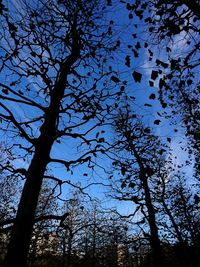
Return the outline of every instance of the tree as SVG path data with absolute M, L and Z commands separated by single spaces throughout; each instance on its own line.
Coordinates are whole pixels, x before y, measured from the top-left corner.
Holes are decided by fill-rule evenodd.
M 121 184 L 121 193 L 119 189 L 116 190 L 121 194 L 120 200 L 129 200 L 134 202 L 137 206 L 135 213 L 140 209 L 148 223 L 150 230 L 150 243 L 152 248 L 153 260 L 153 266 L 160 266 L 163 261 L 161 245 L 158 232 L 158 225 L 156 219 L 156 208 L 153 202 L 151 180 L 157 170 L 157 159 L 163 156 L 166 150 L 166 146 L 162 146 L 158 138 L 151 133 L 150 128 L 144 126 L 140 120 L 136 118 L 135 114 L 132 114 L 128 106 L 126 109 L 119 110 L 119 113 L 115 120 L 115 129 L 117 137 L 115 148 L 115 150 L 123 154 L 120 160 L 117 156 L 112 164 L 119 169 L 122 175 Z M 145 208 L 147 212 L 146 215 Z
M 197 236 L 199 236 L 199 230 L 198 221 L 199 213 L 198 215 L 199 205 L 199 201 L 198 192 L 192 193 L 192 191 L 187 186 L 185 179 L 179 174 L 178 175 L 174 177 L 174 181 L 173 186 L 169 186 L 171 187 L 171 203 L 173 211 L 174 216 L 176 219 L 183 236 L 186 241 L 189 245 L 194 244 L 195 244 L 195 240 L 197 240 Z
M 33 228 L 33 223 L 39 195 L 43 179 L 46 173 L 47 166 L 51 164 L 59 164 L 70 171 L 72 166 L 80 164 L 88 164 L 88 168 L 92 166 L 92 158 L 103 151 L 104 138 L 100 136 L 93 139 L 92 133 L 109 118 L 108 111 L 112 113 L 112 99 L 116 96 L 114 88 L 115 83 L 121 81 L 106 79 L 111 74 L 106 61 L 110 54 L 117 46 L 111 42 L 111 37 L 109 33 L 109 27 L 105 29 L 102 22 L 102 8 L 104 11 L 104 5 L 95 1 L 52 1 L 38 0 L 31 3 L 27 1 L 21 1 L 17 11 L 12 6 L 3 20 L 1 35 L 1 76 L 0 115 L 2 122 L 2 131 L 11 137 L 13 142 L 10 146 L 11 151 L 17 151 L 18 157 L 28 162 L 27 168 L 15 168 L 14 172 L 24 176 L 25 182 L 12 231 L 6 259 L 5 266 L 25 266 Z M 53 148 L 57 141 L 58 145 L 65 140 L 73 140 L 76 147 L 83 146 L 82 153 L 78 158 L 58 158 Z M 58 182 L 58 186 L 62 185 L 62 179 L 50 177 Z M 9 81 L 4 77 L 9 77 Z
M 199 259 L 196 252 L 198 249 L 198 241 L 196 244 L 199 234 L 199 203 L 198 190 L 193 191 L 187 186 L 187 182 L 182 172 L 174 173 L 173 174 L 173 170 L 170 175 L 168 173 L 168 178 L 166 177 L 160 181 L 160 196 L 157 201 L 160 201 L 161 207 L 161 219 L 165 213 L 166 215 L 166 220 L 161 220 L 160 223 L 161 227 L 163 230 L 164 238 L 170 242 L 175 239 L 174 252 L 179 262 L 180 266 L 186 265 L 190 265 L 194 266 L 198 265 Z

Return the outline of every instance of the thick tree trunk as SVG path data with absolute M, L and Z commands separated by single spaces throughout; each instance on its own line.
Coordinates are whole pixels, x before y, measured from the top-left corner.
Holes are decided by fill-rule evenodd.
M 26 266 L 27 257 L 31 240 L 31 237 L 33 229 L 34 219 L 35 214 L 40 191 L 44 175 L 49 159 L 51 148 L 53 144 L 56 132 L 56 122 L 59 110 L 59 99 L 54 97 L 51 102 L 49 109 L 46 113 L 45 120 L 40 130 L 41 134 L 37 140 L 35 146 L 35 152 L 30 165 L 27 171 L 26 179 L 18 208 L 16 219 L 13 227 L 6 257 L 4 265 L 6 267 L 11 267 L 18 266 L 22 267 Z M 52 115 L 52 110 L 54 110 L 54 114 Z
M 14 224 L 13 228 L 6 258 L 4 266 L 9 267 L 19 266 L 23 267 L 26 266 L 26 262 L 29 248 L 30 244 L 33 227 L 33 222 L 38 200 L 39 195 L 42 183 L 43 177 L 48 161 L 48 157 L 51 146 L 49 143 L 49 148 L 45 151 L 43 148 L 43 154 L 39 148 L 38 148 L 33 158 L 30 166 L 27 173 L 27 178 L 23 190 L 17 213 L 16 220 Z

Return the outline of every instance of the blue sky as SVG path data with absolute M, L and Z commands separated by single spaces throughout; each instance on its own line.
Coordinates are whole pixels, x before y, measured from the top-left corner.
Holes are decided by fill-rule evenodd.
M 116 23 L 115 30 L 115 39 L 121 38 L 121 46 L 115 55 L 112 65 L 117 70 L 119 79 L 128 81 L 128 85 L 126 86 L 127 94 L 136 98 L 132 103 L 132 107 L 135 113 L 142 117 L 144 122 L 148 126 L 153 126 L 155 134 L 162 138 L 165 141 L 168 137 L 173 138 L 170 145 L 174 152 L 174 162 L 178 164 L 183 162 L 187 156 L 180 148 L 180 142 L 183 142 L 183 146 L 187 146 L 187 140 L 184 135 L 184 131 L 179 125 L 174 126 L 162 116 L 162 112 L 168 112 L 168 109 L 162 111 L 159 101 L 149 99 L 149 95 L 153 93 L 157 96 L 158 86 L 156 82 L 154 87 L 149 87 L 149 77 L 155 62 L 149 62 L 147 52 L 140 52 L 139 58 L 134 58 L 133 54 L 127 45 L 135 45 L 140 40 L 144 41 L 147 36 L 140 28 L 134 30 L 140 39 L 134 39 L 132 36 L 133 28 L 132 23 L 128 18 L 128 14 L 124 8 L 114 6 L 108 14 L 108 20 L 112 20 Z M 103 183 L 108 184 L 107 174 L 101 168 L 97 168 L 93 171 L 88 169 L 86 164 L 78 166 L 73 169 L 73 173 L 67 172 L 63 166 L 53 164 L 49 166 L 50 172 L 64 180 L 69 180 L 75 183 L 80 183 L 83 187 L 90 183 Z M 51 153 L 52 157 L 60 158 L 70 160 L 77 158 L 80 154 L 76 147 L 81 143 L 75 139 L 64 138 L 65 140 L 61 139 L 61 143 L 55 143 Z M 25 120 L 40 114 L 40 112 L 25 107 L 19 104 L 12 105 L 5 101 L 6 104 L 20 120 Z M 91 196 L 102 198 L 105 206 L 117 205 L 115 201 L 107 200 L 104 193 L 108 188 L 98 184 L 90 187 L 86 190 Z M 44 96 L 40 93 L 37 97 L 38 87 L 32 79 L 22 82 L 23 87 L 31 82 L 32 95 L 33 99 L 37 99 L 40 103 L 44 101 Z M 102 156 L 96 159 L 98 164 L 105 166 L 105 169 L 111 170 L 111 161 Z M 114 135 L 113 129 L 107 126 L 101 129 L 107 131 L 100 136 L 112 141 Z M 177 36 L 176 45 L 175 50 L 186 49 L 184 36 Z M 121 203 L 117 203 L 118 207 L 121 212 L 131 212 L 133 204 Z M 25 161 L 21 159 L 17 159 L 14 163 L 17 167 L 22 167 L 27 168 L 30 162 L 30 156 Z M 143 78 L 141 83 L 135 83 L 132 76 L 134 70 L 143 73 Z M 15 77 L 7 77 L 4 72 L 0 75 L 1 81 L 8 82 L 13 81 Z M 32 123 L 32 129 L 36 137 L 39 133 L 38 128 L 41 123 Z M 131 67 L 125 66 L 125 58 L 128 53 L 131 57 Z M 193 173 L 192 165 L 184 169 L 189 177 Z M 18 0 L 11 0 L 12 4 L 18 9 L 20 5 Z M 155 119 L 161 119 L 160 125 L 153 125 Z M 3 135 L 2 140 L 10 143 L 10 139 Z M 63 192 L 64 196 L 68 194 L 68 189 L 66 186 Z M 157 50 L 158 56 L 165 58 L 165 56 Z M 96 135 L 96 131 L 89 135 L 91 139 Z M 86 126 L 78 131 L 88 131 Z M 37 80 L 37 84 L 41 84 L 41 80 Z M 179 132 L 173 132 L 178 127 Z M 144 106 L 145 103 L 153 106 Z M 23 51 L 25 58 L 27 52 Z M 19 152 L 16 148 L 14 152 Z M 111 83 L 112 87 L 115 85 Z

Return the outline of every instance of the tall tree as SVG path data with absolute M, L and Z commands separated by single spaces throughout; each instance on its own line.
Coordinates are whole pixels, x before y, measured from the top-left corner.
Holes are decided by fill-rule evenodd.
M 115 149 L 120 153 L 122 153 L 122 157 L 115 160 L 114 164 L 121 172 L 122 177 L 121 182 L 121 188 L 122 190 L 120 200 L 131 200 L 137 205 L 136 212 L 140 209 L 147 219 L 150 230 L 150 243 L 152 248 L 153 262 L 154 266 L 161 266 L 162 262 L 163 262 L 161 245 L 158 230 L 158 224 L 156 220 L 156 209 L 154 205 L 151 189 L 151 177 L 155 174 L 157 165 L 156 164 L 157 159 L 162 156 L 166 149 L 160 142 L 157 137 L 153 135 L 148 127 L 143 126 L 142 122 L 138 119 L 136 119 L 135 115 L 130 112 L 129 108 L 119 111 L 118 116 L 115 121 L 115 127 L 117 138 Z
M 111 43 L 111 35 L 107 34 L 110 30 L 103 26 L 102 18 L 103 2 L 89 1 L 36 0 L 31 2 L 26 0 L 16 2 L 16 8 L 8 5 L 10 9 L 3 19 L 1 33 L 1 74 L 0 115 L 3 126 L 1 130 L 14 141 L 10 146 L 10 150 L 15 150 L 21 159 L 29 162 L 27 168 L 15 168 L 14 172 L 22 174 L 25 178 L 25 182 L 12 232 L 5 263 L 5 267 L 20 266 L 25 266 L 33 228 L 33 222 L 42 183 L 47 167 L 50 163 L 59 164 L 69 171 L 71 167 L 80 164 L 88 164 L 88 167 L 92 166 L 92 157 L 103 150 L 102 144 L 105 138 L 93 138 L 92 132 L 106 121 L 109 116 L 107 112 L 112 110 L 112 105 L 115 94 L 113 85 L 119 82 L 116 76 L 110 80 L 111 88 L 106 80 L 110 72 L 106 60 L 112 50 L 116 48 L 116 44 Z M 65 140 L 73 140 L 75 148 L 80 145 L 84 148 L 78 158 L 65 156 L 59 158 L 53 149 L 55 142 L 61 143 Z M 63 180 L 53 178 L 60 186 Z

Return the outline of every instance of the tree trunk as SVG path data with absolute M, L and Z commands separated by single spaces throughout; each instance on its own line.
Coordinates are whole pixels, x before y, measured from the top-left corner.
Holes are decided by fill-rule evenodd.
M 145 172 L 144 174 L 142 170 L 141 176 L 141 180 L 142 180 L 145 197 L 145 203 L 147 208 L 148 214 L 148 218 L 150 230 L 150 242 L 152 250 L 153 261 L 153 265 L 154 267 L 158 267 L 162 266 L 162 261 L 163 263 L 162 256 L 162 251 L 160 241 L 158 234 L 158 230 L 156 222 L 155 213 L 155 211 L 152 202 L 150 191 L 148 184 L 147 178 Z
M 141 180 L 144 192 L 145 200 L 145 204 L 147 208 L 148 216 L 148 221 L 150 229 L 150 242 L 152 250 L 153 262 L 153 266 L 156 267 L 161 267 L 163 262 L 162 254 L 162 250 L 158 233 L 158 230 L 156 222 L 155 210 L 152 201 L 150 190 L 148 183 L 148 178 L 145 169 L 145 167 L 140 157 L 140 156 L 135 149 L 133 145 L 131 145 L 131 147 L 140 169 L 140 180 Z
M 5 262 L 4 266 L 7 267 L 21 266 L 22 267 L 26 266 L 26 262 L 32 234 L 34 217 L 37 205 L 37 203 L 41 187 L 44 173 L 48 162 L 48 158 L 51 147 L 52 144 L 49 143 L 47 147 L 44 148 L 43 146 L 36 148 L 35 153 L 29 168 L 27 172 L 26 181 L 23 190 L 20 202 L 18 208 L 16 219 L 12 230 L 11 237 Z

